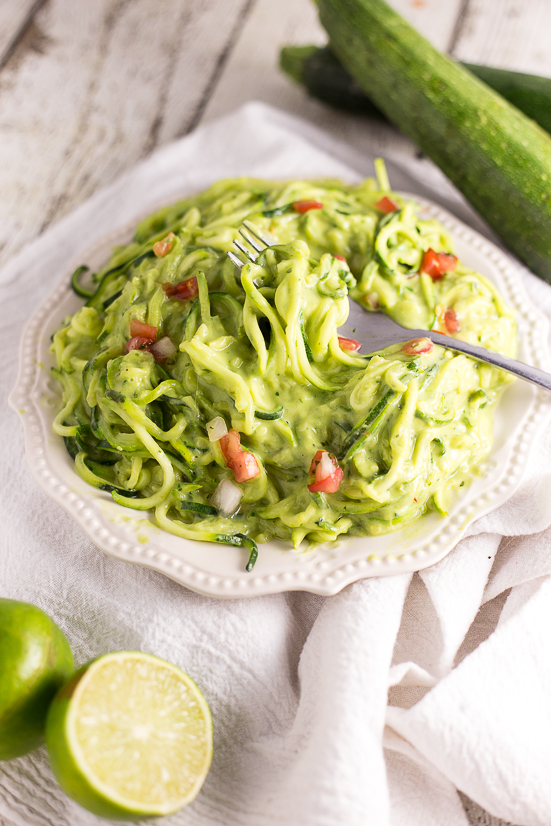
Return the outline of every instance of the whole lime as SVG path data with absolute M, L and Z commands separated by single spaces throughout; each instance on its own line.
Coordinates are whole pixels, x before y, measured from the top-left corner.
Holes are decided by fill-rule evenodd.
M 74 671 L 74 661 L 68 641 L 54 621 L 42 609 L 30 604 L 0 597 L 0 760 L 8 760 L 27 753 L 43 743 L 47 711 L 52 699 L 59 688 Z
M 118 651 L 101 656 L 79 669 L 56 695 L 48 713 L 46 741 L 53 770 L 63 789 L 79 804 L 100 816 L 122 820 L 133 820 L 170 814 L 192 801 L 199 791 L 208 773 L 212 756 L 212 722 L 208 704 L 194 681 L 176 666 L 150 654 L 134 651 Z

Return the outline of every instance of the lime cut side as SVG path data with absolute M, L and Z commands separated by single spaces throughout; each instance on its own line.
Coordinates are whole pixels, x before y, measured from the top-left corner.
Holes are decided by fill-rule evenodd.
M 58 695 L 65 708 L 61 715 L 53 713 L 48 745 L 51 752 L 58 750 L 60 759 L 51 761 L 62 786 L 82 804 L 99 814 L 110 812 L 119 817 L 124 811 L 133 816 L 162 815 L 172 813 L 193 800 L 205 779 L 212 757 L 212 723 L 208 705 L 193 680 L 177 667 L 154 656 L 137 652 L 116 652 L 99 658 L 89 665 L 73 687 L 67 685 L 69 697 L 63 698 L 64 690 Z M 64 741 L 60 749 L 56 737 Z

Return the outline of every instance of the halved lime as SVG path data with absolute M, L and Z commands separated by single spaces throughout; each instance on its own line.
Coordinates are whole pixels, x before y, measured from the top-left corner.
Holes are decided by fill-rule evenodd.
M 28 603 L 0 598 L 0 760 L 8 760 L 24 754 L 39 746 L 44 740 L 44 730 L 48 708 L 55 694 L 74 671 L 74 661 L 68 641 L 53 620 L 38 607 Z
M 212 758 L 212 722 L 209 708 L 200 690 L 191 678 L 176 666 L 152 655 L 139 652 L 120 651 L 104 655 L 82 667 L 57 694 L 50 708 L 47 721 L 46 740 L 53 769 L 63 789 L 82 806 L 101 816 L 128 820 L 173 813 L 194 799 L 205 780 Z

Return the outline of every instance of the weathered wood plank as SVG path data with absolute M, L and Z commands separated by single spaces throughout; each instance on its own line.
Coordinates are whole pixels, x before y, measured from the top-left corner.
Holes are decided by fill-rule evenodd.
M 310 0 L 256 0 L 233 50 L 224 73 L 219 82 L 205 111 L 205 118 L 209 119 L 225 113 L 248 100 L 257 99 L 295 112 L 315 116 L 315 111 L 319 114 L 319 107 L 312 108 L 309 101 L 305 112 L 304 94 L 290 85 L 277 69 L 279 51 L 282 45 L 312 43 L 321 44 L 327 42 L 327 35 L 318 21 L 315 4 Z M 447 49 L 462 0 L 450 0 L 445 3 L 437 0 L 391 0 L 391 5 L 402 14 L 439 48 Z
M 0 175 L 0 257 L 4 259 L 24 242 L 150 152 L 158 144 L 185 132 L 198 113 L 237 23 L 248 4 L 248 0 L 205 0 L 199 4 L 189 0 L 96 0 L 78 4 L 70 0 L 50 0 L 36 15 L 31 33 L 24 38 L 0 74 L 0 155 L 4 161 Z
M 173 75 L 171 79 L 161 126 L 157 141 L 161 143 L 186 133 L 197 125 L 205 107 L 225 68 L 226 63 L 255 0 L 234 0 L 223 2 L 219 0 L 202 0 L 199 4 L 191 0 L 185 27 L 175 58 Z M 189 98 L 193 94 L 194 106 L 182 105 L 183 93 Z
M 260 100 L 302 117 L 316 124 L 340 140 L 352 145 L 360 152 L 380 152 L 389 157 L 397 153 L 413 156 L 417 150 L 410 142 L 386 124 L 371 122 L 368 130 L 363 119 L 337 112 L 333 109 L 310 98 L 277 70 L 280 47 L 286 44 L 326 43 L 327 37 L 317 18 L 315 4 L 309 0 L 256 0 L 229 59 L 225 70 L 204 112 L 205 121 L 225 114 L 251 99 Z M 404 0 L 391 0 L 391 4 L 402 13 L 440 48 L 446 48 L 452 35 L 461 0 L 450 0 L 445 3 L 434 0 Z
M 547 76 L 551 76 L 551 51 L 549 47 L 549 32 L 551 28 L 551 3 L 547 0 L 501 0 L 497 3 L 486 0 L 469 0 L 453 53 L 458 59 Z
M 256 0 L 251 12 L 242 29 L 223 73 L 205 109 L 204 118 L 208 120 L 228 112 L 245 102 L 255 99 L 293 111 L 300 111 L 303 95 L 278 70 L 278 58 L 280 47 L 286 44 L 323 43 L 327 40 L 325 33 L 318 21 L 315 6 L 310 0 L 280 0 L 276 3 L 271 0 Z

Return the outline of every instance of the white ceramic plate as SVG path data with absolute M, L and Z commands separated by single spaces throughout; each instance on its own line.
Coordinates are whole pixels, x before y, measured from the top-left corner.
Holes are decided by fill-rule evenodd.
M 62 440 L 51 431 L 57 405 L 49 370 L 53 363 L 49 350 L 50 336 L 66 316 L 82 305 L 69 286 L 70 273 L 83 261 L 96 268 L 104 263 L 113 245 L 128 240 L 132 228 L 126 227 L 74 261 L 54 293 L 31 318 L 22 336 L 19 378 L 9 400 L 12 407 L 20 413 L 24 429 L 27 460 L 33 476 L 48 495 L 74 517 L 97 548 L 117 558 L 155 569 L 193 590 L 211 596 L 231 598 L 262 595 L 289 590 L 304 590 L 327 596 L 360 578 L 420 570 L 439 561 L 455 546 L 469 525 L 476 519 L 504 503 L 518 488 L 531 446 L 551 416 L 551 395 L 519 380 L 506 390 L 495 414 L 495 445 L 479 476 L 456 503 L 447 518 L 431 513 L 401 531 L 378 537 L 349 538 L 309 551 L 294 551 L 280 541 L 260 546 L 258 563 L 249 575 L 244 570 L 247 552 L 230 546 L 184 540 L 157 528 L 145 514 L 116 505 L 108 494 L 88 486 L 75 472 Z M 439 219 L 453 237 L 460 260 L 490 278 L 516 312 L 520 342 L 519 359 L 549 371 L 551 362 L 547 344 L 547 320 L 531 303 L 523 287 L 520 270 L 495 246 L 440 207 L 415 196 L 409 196 L 421 204 L 428 216 Z

